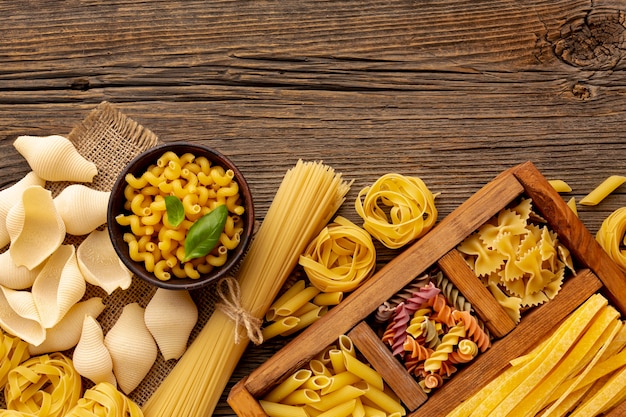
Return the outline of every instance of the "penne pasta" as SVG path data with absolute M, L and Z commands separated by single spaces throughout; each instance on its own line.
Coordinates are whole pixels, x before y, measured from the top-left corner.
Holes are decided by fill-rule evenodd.
M 290 316 L 278 320 L 273 322 L 267 326 L 262 329 L 263 339 L 268 340 L 272 338 L 287 332 L 295 327 L 299 323 L 300 319 L 296 317 Z
M 607 178 L 601 183 L 593 190 L 580 201 L 580 205 L 597 205 L 610 194 L 626 181 L 626 176 L 612 175 Z
M 297 371 L 270 391 L 263 399 L 269 402 L 279 402 L 292 393 L 306 382 L 313 373 L 309 370 L 303 369 Z
M 309 417 L 305 411 L 302 407 L 287 405 L 269 401 L 263 400 L 258 401 L 265 412 L 270 417 Z
M 344 353 L 344 357 L 346 370 L 358 376 L 362 379 L 367 382 L 370 387 L 376 388 L 382 391 L 384 388 L 382 377 L 372 368 L 352 355 Z
M 560 193 L 564 193 L 571 192 L 572 188 L 564 181 L 559 179 L 555 180 L 549 180 L 548 182 L 556 191 Z

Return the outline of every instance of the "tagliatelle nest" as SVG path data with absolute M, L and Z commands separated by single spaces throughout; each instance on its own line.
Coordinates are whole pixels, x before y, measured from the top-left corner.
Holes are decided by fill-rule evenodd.
M 362 189 L 359 193 L 355 203 L 356 211 L 363 220 L 363 228 L 384 245 L 391 249 L 397 249 L 424 235 L 433 227 L 437 219 L 438 214 L 434 201 L 436 195 L 432 193 L 420 178 L 400 175 L 395 173 L 390 173 L 380 177 L 375 183 Z

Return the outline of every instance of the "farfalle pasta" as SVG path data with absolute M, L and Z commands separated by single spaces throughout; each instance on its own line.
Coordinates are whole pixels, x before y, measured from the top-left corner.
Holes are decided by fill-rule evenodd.
M 566 247 L 561 244 L 556 235 L 539 215 L 533 212 L 531 199 L 523 199 L 514 206 L 503 209 L 495 216 L 457 246 L 458 251 L 462 254 L 469 265 L 515 322 L 518 322 L 523 308 L 541 304 L 553 298 L 560 290 L 567 269 L 574 271 L 573 262 Z
M 358 214 L 363 220 L 363 228 L 388 248 L 397 249 L 413 241 L 428 232 L 435 224 L 438 214 L 435 204 L 435 196 L 420 178 L 393 173 L 389 173 L 382 176 L 371 185 L 363 188 L 359 193 L 355 203 L 355 207 Z

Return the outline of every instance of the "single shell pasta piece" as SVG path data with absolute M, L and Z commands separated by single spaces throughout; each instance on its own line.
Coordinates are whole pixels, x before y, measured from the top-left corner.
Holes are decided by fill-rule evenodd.
M 157 345 L 145 324 L 144 317 L 144 309 L 136 303 L 131 303 L 126 305 L 117 321 L 105 336 L 104 342 L 110 353 L 113 361 L 113 370 L 119 387 L 124 393 L 128 394 L 134 390 L 145 377 L 154 363 L 158 353 Z
M 0 326 L 7 332 L 22 339 L 28 343 L 35 345 L 41 344 L 45 340 L 46 332 L 40 322 L 39 316 L 31 293 L 27 291 L 19 291 L 13 290 L 0 286 Z
M 15 184 L 0 191 L 0 248 L 10 243 L 10 237 L 6 227 L 6 217 L 10 209 L 20 199 L 24 189 L 32 185 L 45 186 L 45 181 L 31 171 Z
M 110 353 L 104 343 L 104 338 L 103 331 L 97 320 L 87 314 L 84 318 L 81 336 L 75 348 L 73 355 L 73 364 L 79 374 L 97 384 L 101 382 L 107 382 L 113 385 L 117 385 L 113 371 L 113 364 Z
M 83 301 L 79 302 L 73 306 L 59 323 L 53 327 L 46 330 L 45 340 L 37 346 L 29 343 L 29 351 L 31 355 L 39 355 L 45 353 L 49 353 L 68 350 L 76 346 L 80 338 L 82 330 L 84 317 L 88 315 L 95 318 L 101 314 L 105 307 L 100 297 L 93 297 Z
M 0 285 L 13 289 L 18 290 L 30 288 L 45 263 L 38 266 L 32 269 L 29 269 L 24 266 L 17 266 L 11 257 L 9 251 L 6 251 L 0 254 Z
M 614 191 L 621 185 L 626 181 L 626 176 L 612 175 L 607 178 L 593 190 L 587 195 L 580 200 L 579 204 L 584 205 L 597 205 L 605 198 Z
M 88 283 L 98 286 L 105 290 L 110 295 L 117 288 L 124 290 L 130 287 L 132 280 L 132 274 L 119 258 L 114 249 L 107 230 L 93 230 L 77 248 L 77 259 L 80 270 Z
M 145 309 L 144 321 L 147 327 L 154 338 L 165 360 L 180 358 L 186 349 L 189 336 L 198 319 L 198 310 L 188 291 L 180 290 L 170 290 L 162 288 L 158 288 Z
M 110 195 L 110 191 L 100 191 L 81 184 L 72 184 L 62 190 L 54 200 L 57 211 L 65 223 L 67 233 L 79 236 L 88 234 L 100 226 L 106 223 L 107 211 L 108 203 Z
M 10 255 L 17 266 L 25 266 L 30 269 L 35 268 L 48 258 L 63 242 L 66 232 L 65 226 L 62 219 L 56 210 L 50 191 L 38 186 L 30 186 L 23 191 L 21 201 L 10 210 L 9 214 L 14 213 L 11 219 L 22 220 L 22 226 L 18 228 L 13 221 L 13 226 L 9 228 L 9 217 L 7 217 L 7 228 L 11 236 Z M 11 233 L 16 233 L 15 237 Z
M 41 178 L 50 181 L 92 182 L 98 170 L 94 163 L 84 158 L 77 150 L 70 140 L 63 136 L 57 135 L 45 136 L 47 137 L 29 136 L 21 136 L 16 139 L 13 144 L 18 151 L 27 161 L 33 171 Z
M 41 318 L 41 323 L 46 329 L 55 326 L 70 309 L 74 305 L 81 299 L 86 290 L 86 283 L 78 265 L 75 248 L 73 245 L 62 245 L 49 259 L 36 279 L 32 288 L 32 294 Z

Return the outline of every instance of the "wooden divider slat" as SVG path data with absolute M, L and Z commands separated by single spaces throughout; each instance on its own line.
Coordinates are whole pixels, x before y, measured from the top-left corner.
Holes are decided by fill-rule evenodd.
M 425 402 L 428 398 L 426 394 L 419 385 L 414 377 L 408 373 L 406 369 L 391 353 L 390 349 L 382 343 L 381 339 L 369 326 L 366 322 L 361 322 L 347 334 L 349 336 L 358 350 L 367 360 L 370 365 L 382 376 L 384 381 L 395 393 L 402 401 L 409 410 L 415 410 Z
M 479 279 L 455 248 L 445 255 L 438 261 L 438 265 L 444 274 L 448 277 L 463 296 L 472 306 L 476 313 L 485 324 L 493 336 L 497 338 L 501 338 L 515 328 L 516 324 L 492 295 L 488 289 L 481 283 Z

